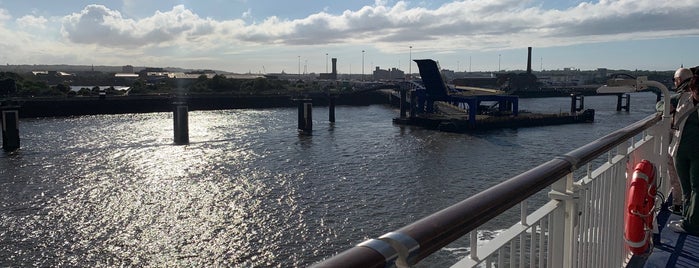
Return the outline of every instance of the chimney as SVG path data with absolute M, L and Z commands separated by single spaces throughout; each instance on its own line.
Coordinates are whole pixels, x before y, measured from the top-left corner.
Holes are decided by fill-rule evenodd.
M 527 74 L 531 74 L 532 70 L 531 65 L 532 47 L 528 47 L 528 51 L 527 68 Z
M 337 79 L 337 67 L 336 69 L 337 62 L 337 58 L 332 58 L 332 73 L 333 79 Z

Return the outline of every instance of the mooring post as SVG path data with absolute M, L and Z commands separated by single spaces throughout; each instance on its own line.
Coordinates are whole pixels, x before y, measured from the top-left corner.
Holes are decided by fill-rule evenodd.
M 622 95 L 624 94 L 617 94 L 617 104 L 616 111 L 621 111 L 622 107 Z
M 571 115 L 573 115 L 580 111 L 584 110 L 584 96 L 580 94 L 574 93 L 572 94 L 571 95 L 571 112 L 570 110 Z M 578 106 L 578 102 L 579 100 L 579 104 Z
M 630 94 L 626 93 L 627 94 L 617 94 L 617 106 L 616 110 L 620 112 L 623 108 L 626 112 L 630 111 Z M 622 105 L 622 100 L 625 99 L 625 105 Z
M 188 129 L 188 105 L 184 102 L 173 102 L 174 108 L 173 112 L 174 132 L 174 142 L 179 145 L 184 144 L 189 144 Z
M 400 100 L 399 98 L 400 106 L 399 104 L 400 110 L 400 118 L 404 119 L 406 117 L 406 113 L 407 109 L 406 110 L 407 98 L 407 91 L 405 90 L 400 90 Z
M 309 134 L 312 133 L 312 104 L 311 99 L 298 99 L 294 100 L 298 103 L 298 131 L 305 134 Z
M 410 109 L 409 110 L 410 118 L 415 118 L 416 116 L 416 109 L 417 109 L 416 105 L 417 101 L 417 97 L 415 93 L 414 95 L 414 92 L 411 92 L 410 95 L 410 101 L 409 105 Z
M 4 151 L 12 151 L 16 150 L 20 148 L 19 123 L 19 106 L 8 106 L 6 107 L 2 107 L 2 136 L 3 144 L 2 146 Z
M 329 98 L 329 122 L 334 123 L 335 121 L 335 97 L 331 96 Z

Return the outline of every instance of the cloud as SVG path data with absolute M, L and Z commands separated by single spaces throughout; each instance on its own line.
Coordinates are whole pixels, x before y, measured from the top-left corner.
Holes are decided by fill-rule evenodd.
M 411 44 L 423 48 L 488 50 L 492 49 L 515 48 L 532 45 L 549 46 L 620 40 L 618 38 L 646 39 L 673 35 L 690 36 L 699 34 L 699 18 L 693 12 L 699 9 L 699 2 L 690 0 L 669 2 L 660 2 L 653 0 L 601 0 L 597 2 L 586 2 L 563 10 L 542 8 L 531 1 L 507 0 L 479 1 L 475 0 L 454 1 L 435 8 L 421 7 L 411 7 L 409 3 L 377 0 L 372 6 L 365 6 L 356 10 L 347 10 L 340 14 L 331 14 L 321 10 L 304 18 L 290 20 L 272 16 L 260 21 L 243 21 L 251 17 L 251 10 L 244 12 L 241 19 L 219 21 L 201 17 L 182 5 L 175 6 L 172 10 L 164 12 L 157 11 L 151 16 L 136 20 L 125 17 L 119 12 L 100 5 L 88 5 L 80 12 L 63 17 L 62 34 L 70 42 L 120 48 L 181 46 L 196 49 L 224 47 L 230 46 L 289 45 L 294 46 L 340 44 L 372 44 L 386 52 Z
M 244 19 L 252 19 L 252 13 L 251 9 L 249 9 L 244 12 L 243 13 L 241 17 Z
M 355 10 L 348 10 L 340 14 L 316 13 L 300 19 L 282 20 L 276 17 L 270 17 L 260 23 L 249 24 L 230 32 L 235 40 L 261 44 L 303 45 L 352 44 L 373 44 L 388 51 L 398 46 L 404 47 L 406 43 L 417 44 L 421 47 L 441 47 L 445 49 L 496 49 L 521 47 L 535 42 L 538 46 L 559 46 L 561 41 L 570 44 L 619 40 L 619 38 L 644 39 L 672 35 L 689 36 L 699 34 L 699 18 L 693 12 L 699 9 L 699 1 L 684 1 L 661 3 L 651 0 L 632 1 L 628 0 L 603 0 L 596 3 L 583 3 L 565 10 L 547 9 L 517 0 L 474 1 L 452 1 L 435 9 L 412 7 L 406 2 L 400 1 L 389 7 L 388 1 L 376 1 L 374 5 Z
M 48 20 L 42 16 L 37 17 L 35 16 L 30 15 L 26 15 L 16 20 L 17 25 L 23 28 L 33 27 L 32 28 L 44 29 L 46 28 L 46 24 Z
M 0 9 L 0 23 L 10 20 L 12 17 L 7 10 L 4 9 Z
M 213 35 L 217 23 L 210 19 L 203 19 L 181 5 L 173 7 L 172 11 L 162 12 L 158 11 L 152 16 L 138 20 L 129 19 L 122 16 L 120 12 L 113 10 L 101 5 L 89 5 L 79 13 L 74 13 L 63 18 L 62 35 L 72 42 L 86 44 L 95 44 L 110 47 L 130 47 L 167 46 L 177 41 L 191 41 L 209 35 Z

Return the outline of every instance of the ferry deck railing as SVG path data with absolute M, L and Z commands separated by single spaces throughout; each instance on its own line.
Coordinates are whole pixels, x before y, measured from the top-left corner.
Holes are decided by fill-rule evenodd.
M 653 115 L 609 134 L 570 152 L 566 153 L 460 202 L 395 231 L 387 233 L 375 239 L 366 240 L 358 245 L 315 265 L 319 267 L 410 267 L 458 239 L 467 236 L 470 243 L 470 253 L 451 267 L 506 267 L 623 267 L 630 259 L 631 253 L 624 244 L 624 219 L 627 181 L 636 163 L 645 158 L 654 164 L 659 181 L 666 181 L 669 120 L 669 106 L 663 113 Z M 477 244 L 478 227 L 516 205 L 521 207 L 521 220 L 482 245 Z M 531 197 L 550 186 L 548 196 L 550 200 L 530 213 L 527 205 Z M 669 183 L 660 183 L 659 193 L 670 193 Z M 667 104 L 669 94 L 665 94 Z

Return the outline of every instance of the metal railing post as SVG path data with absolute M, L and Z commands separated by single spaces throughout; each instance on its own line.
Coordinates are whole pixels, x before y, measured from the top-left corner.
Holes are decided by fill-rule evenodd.
M 578 215 L 575 203 L 573 189 L 573 178 L 572 173 L 557 181 L 551 185 L 551 190 L 549 193 L 549 197 L 554 200 L 562 201 L 564 205 L 552 213 L 552 220 L 550 223 L 550 228 L 552 239 L 552 248 L 548 258 L 551 258 L 553 267 L 572 267 L 573 259 L 573 244 L 576 240 L 574 237 L 575 219 Z

